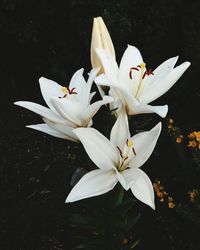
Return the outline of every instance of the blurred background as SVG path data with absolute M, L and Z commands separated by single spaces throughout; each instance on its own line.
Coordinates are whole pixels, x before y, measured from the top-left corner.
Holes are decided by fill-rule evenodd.
M 0 249 L 7 250 L 73 249 L 78 245 L 80 249 L 136 249 L 166 249 L 199 250 L 200 222 L 200 159 L 198 145 L 188 146 L 192 132 L 200 130 L 199 116 L 200 94 L 199 81 L 200 45 L 200 2 L 181 0 L 108 0 L 62 0 L 58 1 L 48 0 L 39 1 L 35 0 L 0 0 L 0 81 L 1 85 L 0 96 L 1 113 L 0 126 L 0 153 L 1 157 L 0 172 Z M 193 64 L 170 91 L 153 103 L 156 104 L 169 104 L 168 118 L 162 120 L 164 129 L 156 150 L 148 163 L 143 166 L 155 186 L 157 208 L 155 212 L 136 201 L 136 212 L 140 212 L 140 218 L 136 226 L 125 232 L 117 229 L 107 229 L 112 235 L 99 241 L 94 248 L 85 245 L 97 232 L 93 229 L 88 221 L 71 214 L 79 205 L 65 205 L 64 201 L 71 187 L 69 183 L 73 174 L 77 167 L 87 168 L 90 160 L 83 158 L 86 154 L 78 145 L 26 129 L 24 125 L 42 122 L 38 116 L 12 104 L 17 100 L 27 100 L 44 104 L 39 88 L 38 79 L 43 76 L 62 84 L 68 84 L 73 73 L 80 68 L 85 68 L 85 78 L 90 68 L 90 43 L 93 17 L 102 16 L 111 35 L 115 47 L 118 63 L 128 43 L 139 48 L 148 67 L 154 69 L 167 58 L 179 55 L 178 64 L 188 60 Z M 136 117 L 136 124 L 147 122 L 152 125 L 161 120 L 157 116 L 149 115 L 141 118 Z M 108 117 L 98 114 L 94 123 L 101 129 Z M 101 206 L 95 207 L 102 198 L 97 201 L 86 204 L 101 213 Z M 82 219 L 82 227 L 77 226 Z M 73 217 L 76 222 L 69 220 Z

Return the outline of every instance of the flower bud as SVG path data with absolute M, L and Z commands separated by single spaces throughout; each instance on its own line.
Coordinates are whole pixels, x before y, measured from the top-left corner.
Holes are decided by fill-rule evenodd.
M 96 48 L 100 48 L 104 49 L 113 56 L 114 60 L 115 58 L 115 52 L 114 48 L 110 35 L 102 18 L 100 17 L 96 17 L 98 18 L 94 18 L 93 25 L 91 43 L 91 63 L 93 68 L 100 67 L 99 75 L 100 74 L 104 72 L 103 67 L 97 55 L 95 50 Z

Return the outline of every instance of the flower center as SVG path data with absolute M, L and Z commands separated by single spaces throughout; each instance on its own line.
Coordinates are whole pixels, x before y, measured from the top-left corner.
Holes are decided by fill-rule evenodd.
M 133 71 L 137 71 L 139 72 L 140 70 L 140 75 L 139 82 L 135 97 L 137 98 L 141 89 L 143 81 L 143 80 L 146 76 L 153 75 L 155 74 L 153 73 L 152 69 L 146 70 L 146 64 L 144 63 L 140 63 L 142 64 L 135 66 L 137 67 L 131 67 L 129 73 L 129 78 L 132 79 L 133 79 Z
M 63 86 L 62 88 L 61 86 L 61 90 L 63 93 L 64 94 L 63 97 L 58 97 L 61 98 L 65 98 L 69 95 L 75 94 L 79 94 L 75 91 L 75 88 L 69 89 L 71 88 Z
M 129 168 L 128 166 L 130 161 L 136 154 L 135 150 L 133 146 L 133 141 L 129 139 L 127 139 L 124 149 L 123 153 L 119 146 L 117 146 L 118 151 L 120 156 L 120 161 L 118 166 L 117 167 L 117 168 L 119 172 L 123 171 L 128 168 Z

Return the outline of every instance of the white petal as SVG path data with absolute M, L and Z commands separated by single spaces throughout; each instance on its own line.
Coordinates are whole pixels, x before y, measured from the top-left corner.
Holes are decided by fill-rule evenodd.
M 99 73 L 99 68 L 94 68 L 90 71 L 89 76 L 89 77 L 87 81 L 86 88 L 84 88 L 84 90 L 82 94 L 82 103 L 83 109 L 86 109 L 88 106 L 90 102 L 90 96 L 91 88 L 95 78 L 96 78 L 98 71 Z
M 64 124 L 68 121 L 66 121 L 61 117 L 48 108 L 47 108 L 43 106 L 32 102 L 24 101 L 17 101 L 19 102 L 15 102 L 14 104 L 25 108 L 38 114 L 54 122 Z
M 71 138 L 73 138 L 73 140 L 78 141 L 79 139 L 77 137 L 73 132 L 73 131 L 76 127 L 75 125 L 71 126 L 64 125 L 62 124 L 54 123 L 50 121 L 47 119 L 43 119 L 46 124 L 53 129 L 58 131 L 62 133 Z
M 167 105 L 161 106 L 153 106 L 140 103 L 134 96 L 132 96 L 122 89 L 121 89 L 117 87 L 112 87 L 112 89 L 118 90 L 115 92 L 119 95 L 119 93 L 120 91 L 121 97 L 120 96 L 119 97 L 123 103 L 125 102 L 126 107 L 127 105 L 127 111 L 129 115 L 134 115 L 146 113 L 156 113 L 162 117 L 164 117 L 166 116 L 168 111 L 168 107 Z
M 161 123 L 158 123 L 155 127 L 150 130 L 151 131 L 139 133 L 131 138 L 133 142 L 133 146 L 136 153 L 136 156 L 132 158 L 131 162 L 129 167 L 137 168 L 142 166 L 148 159 L 152 153 L 154 149 L 161 131 Z
M 97 196 L 108 192 L 113 189 L 117 182 L 117 178 L 115 173 L 114 170 L 102 171 L 101 169 L 97 169 L 90 172 L 83 176 L 80 181 L 76 184 L 69 194 L 65 202 L 73 202 L 87 198 Z
M 52 110 L 57 113 L 50 101 L 52 97 L 63 97 L 64 93 L 62 91 L 62 86 L 57 83 L 56 82 L 43 77 L 42 76 L 39 80 L 40 87 L 42 95 L 46 103 L 49 107 Z
M 143 60 L 139 50 L 136 47 L 128 45 L 128 46 L 123 55 L 120 63 L 119 70 L 119 82 L 120 82 L 122 86 L 121 87 L 131 90 L 132 93 L 130 94 L 134 95 L 136 94 L 138 87 L 139 82 L 141 77 L 141 73 L 139 69 L 139 71 L 132 71 L 132 80 L 129 75 L 130 71 L 130 68 L 135 67 L 143 63 Z
M 83 115 L 83 119 L 87 122 L 85 123 L 88 123 L 88 120 L 93 119 L 91 118 L 95 115 L 102 105 L 105 105 L 112 102 L 114 100 L 113 98 L 108 96 L 104 96 L 103 98 L 104 99 L 96 102 L 95 102 L 89 106 Z
M 69 120 L 77 125 L 81 126 L 81 116 L 83 108 L 76 95 L 71 95 L 65 98 L 52 98 L 51 102 L 58 113 L 65 119 Z
M 127 190 L 134 184 L 134 183 L 137 179 L 139 174 L 138 173 L 137 168 L 130 168 L 132 169 L 127 169 L 121 172 L 116 171 L 117 177 L 120 183 L 126 191 Z
M 108 139 L 95 129 L 91 128 L 78 128 L 74 130 L 74 132 L 80 140 L 82 143 L 87 153 L 93 162 L 101 169 L 106 170 L 110 169 L 115 168 L 115 164 L 117 164 L 119 160 L 117 149 L 112 145 Z
M 145 77 L 143 80 L 142 85 L 140 91 L 138 95 L 139 100 L 143 103 L 147 103 L 143 100 L 143 94 L 146 95 L 145 93 L 147 93 L 149 89 L 150 89 L 157 84 L 163 81 L 163 79 L 167 77 L 170 72 L 174 67 L 178 59 L 178 56 L 169 59 L 165 61 L 159 66 L 154 70 L 152 75 L 146 76 Z
M 98 55 L 102 65 L 104 65 L 103 66 L 105 73 L 110 80 L 114 82 L 118 82 L 118 66 L 116 62 L 111 55 L 104 50 L 99 48 L 97 48 L 96 51 L 97 55 Z
M 189 61 L 184 63 L 171 70 L 169 74 L 163 79 L 164 78 L 159 79 L 159 81 L 151 82 L 153 83 L 146 87 L 145 91 L 143 91 L 142 95 L 140 98 L 141 102 L 145 103 L 149 103 L 153 101 L 161 96 L 169 90 L 176 82 L 182 75 L 187 69 L 190 65 Z
M 104 74 L 102 74 L 98 76 L 95 78 L 95 83 L 98 85 L 103 85 L 107 86 L 108 84 L 108 87 L 111 82 L 108 77 Z
M 173 69 L 178 59 L 178 56 L 174 57 L 168 59 L 161 64 L 153 71 L 155 75 L 156 76 L 157 76 L 163 73 L 167 68 L 170 72 Z
M 168 105 L 158 106 L 154 106 L 142 104 L 135 106 L 129 106 L 129 115 L 134 115 L 148 113 L 155 113 L 162 117 L 162 118 L 166 117 L 168 110 Z
M 109 91 L 109 96 L 113 97 L 114 99 L 114 101 L 110 103 L 110 109 L 115 116 L 118 117 L 118 115 L 120 112 L 120 111 L 123 107 L 122 108 L 122 103 L 118 96 L 117 96 L 115 92 L 113 92 L 113 88 L 112 87 Z
M 115 146 L 117 147 L 118 146 L 122 151 L 126 143 L 127 139 L 131 138 L 130 137 L 129 127 L 128 124 L 128 120 L 126 112 L 125 113 L 124 109 L 121 109 L 121 110 L 117 119 L 111 131 L 110 138 L 111 143 Z
M 155 210 L 154 196 L 154 192 L 152 184 L 149 178 L 142 170 L 138 169 L 137 170 L 137 177 L 134 183 L 131 188 L 131 190 L 135 197 Z
M 84 69 L 82 68 L 80 69 L 74 73 L 74 74 L 71 79 L 69 84 L 69 88 L 71 89 L 75 88 L 75 91 L 80 95 L 81 95 L 83 90 L 86 86 L 86 82 L 83 76 Z
M 26 127 L 37 130 L 38 131 L 40 131 L 55 137 L 64 139 L 74 141 L 78 141 L 73 138 L 68 136 L 67 135 L 60 132 L 54 129 L 53 129 L 46 124 L 37 124 L 35 125 L 27 125 Z

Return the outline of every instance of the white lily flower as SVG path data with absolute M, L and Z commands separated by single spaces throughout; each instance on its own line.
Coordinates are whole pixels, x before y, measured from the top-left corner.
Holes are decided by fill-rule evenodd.
M 97 74 L 98 69 L 94 69 L 90 72 L 87 84 L 83 76 L 83 69 L 79 69 L 72 77 L 70 82 L 69 87 L 64 87 L 51 80 L 41 77 L 39 80 L 41 92 L 44 99 L 49 108 L 43 106 L 32 102 L 24 101 L 19 101 L 14 103 L 17 105 L 23 107 L 32 111 L 42 116 L 45 123 L 26 126 L 28 127 L 48 134 L 57 137 L 73 141 L 77 141 L 79 140 L 73 132 L 74 129 L 78 127 L 90 127 L 92 124 L 92 118 L 96 113 L 102 105 L 110 103 L 114 99 L 108 96 L 104 96 L 102 100 L 90 104 L 92 98 L 96 92 L 90 93 L 92 84 Z
M 98 57 L 95 50 L 97 48 L 101 48 L 106 50 L 114 60 L 115 58 L 115 52 L 114 48 L 110 35 L 102 18 L 103 17 L 96 17 L 98 18 L 94 18 L 93 23 L 92 35 L 91 42 L 91 63 L 93 68 L 95 68 L 100 67 L 100 71 L 97 73 L 103 73 L 104 71 L 101 62 Z
M 121 101 L 121 105 L 125 106 L 126 110 L 129 115 L 134 115 L 144 113 L 156 113 L 162 117 L 165 117 L 168 111 L 168 105 L 160 106 L 152 106 L 148 104 L 155 100 L 169 90 L 181 76 L 186 70 L 190 66 L 190 62 L 185 62 L 178 66 L 174 68 L 175 65 L 179 57 L 174 57 L 169 59 L 165 61 L 158 67 L 154 71 L 146 69 L 146 65 L 144 62 L 139 50 L 136 47 L 128 45 L 128 47 L 124 53 L 121 60 L 119 68 L 116 61 L 111 57 L 107 51 L 99 48 L 95 49 L 103 66 L 106 73 L 98 76 L 95 80 L 96 84 L 110 86 L 111 88 L 112 94 L 115 98 L 117 102 Z
M 130 135 L 127 116 L 126 113 L 121 111 L 111 131 L 110 137 L 110 141 L 98 131 L 93 128 L 78 128 L 74 130 L 74 132 L 80 140 L 89 156 L 99 169 L 91 171 L 84 175 L 80 180 L 73 188 L 67 197 L 66 202 L 72 202 L 91 197 L 103 194 L 113 189 L 116 184 L 119 181 L 125 190 L 131 189 L 131 190 L 135 197 L 155 210 L 153 187 L 149 178 L 140 168 L 145 163 L 152 153 L 155 146 L 161 130 L 161 123 L 158 123 L 154 128 L 149 131 L 139 133 L 132 137 Z

